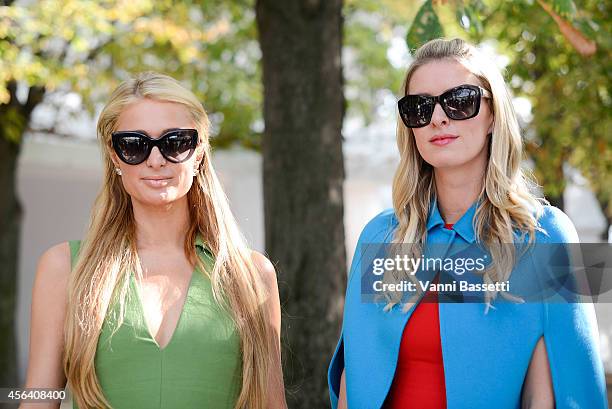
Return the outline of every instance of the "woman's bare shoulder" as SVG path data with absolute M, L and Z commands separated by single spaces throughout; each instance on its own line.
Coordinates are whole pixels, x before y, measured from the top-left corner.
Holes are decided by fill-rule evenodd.
M 270 260 L 266 256 L 259 252 L 255 250 L 251 250 L 251 257 L 253 262 L 257 268 L 261 275 L 262 280 L 264 281 L 268 289 L 273 288 L 277 286 L 277 281 L 276 272 L 274 266 Z
M 59 290 L 58 285 L 63 284 L 65 289 L 65 285 L 68 279 L 71 269 L 71 258 L 69 242 L 62 242 L 51 247 L 44 252 L 39 259 L 35 282 L 35 287 L 42 286 L 47 290 L 55 289 Z

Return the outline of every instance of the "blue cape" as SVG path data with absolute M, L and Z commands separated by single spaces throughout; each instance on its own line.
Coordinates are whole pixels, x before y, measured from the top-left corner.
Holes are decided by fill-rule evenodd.
M 568 302 L 530 302 L 521 304 L 495 301 L 486 314 L 484 303 L 439 303 L 440 332 L 448 409 L 520 409 L 522 387 L 534 347 L 540 338 L 544 337 L 552 378 L 556 408 L 604 409 L 608 407 L 603 368 L 598 345 L 598 333 L 593 305 L 588 303 Z M 362 295 L 364 253 L 369 247 L 391 242 L 398 223 L 393 211 L 388 210 L 378 215 L 368 223 L 361 233 L 352 264 L 347 285 L 342 332 L 328 370 L 328 381 L 332 408 L 337 409 L 341 372 L 345 370 L 347 400 L 350 409 L 381 408 L 392 384 L 403 330 L 414 308 L 405 313 L 398 305 L 386 312 L 382 310 L 386 302 L 363 302 Z M 434 201 L 431 206 L 427 224 L 427 243 L 475 243 L 473 221 L 477 203 L 473 204 L 451 230 L 445 229 L 443 220 Z M 542 230 L 536 233 L 536 243 L 578 243 L 578 237 L 575 228 L 569 218 L 557 208 L 546 205 L 538 223 Z M 513 272 L 511 279 L 521 279 Z

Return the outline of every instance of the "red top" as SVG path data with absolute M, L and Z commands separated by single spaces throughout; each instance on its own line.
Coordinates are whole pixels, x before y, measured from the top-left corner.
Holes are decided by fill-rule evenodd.
M 413 408 L 426 409 L 446 409 L 446 401 L 444 371 L 439 327 L 438 292 L 428 292 L 414 310 L 403 331 L 395 376 L 384 406 L 385 409 L 409 409 Z M 452 229 L 453 224 L 445 224 L 445 228 Z M 435 277 L 434 283 L 438 283 L 438 277 Z

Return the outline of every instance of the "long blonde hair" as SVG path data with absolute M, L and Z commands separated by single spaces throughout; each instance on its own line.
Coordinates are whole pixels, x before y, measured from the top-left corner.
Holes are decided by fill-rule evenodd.
M 120 177 L 115 174 L 111 154 L 112 150 L 111 135 L 116 129 L 118 118 L 127 105 L 144 98 L 180 104 L 188 109 L 200 136 L 199 149 L 203 149 L 203 158 L 197 175 L 187 195 L 190 212 L 190 223 L 185 244 L 185 251 L 191 261 L 210 277 L 213 295 L 217 303 L 230 311 L 240 334 L 242 362 L 242 385 L 235 408 L 265 409 L 270 350 L 270 331 L 263 306 L 266 296 L 265 285 L 251 259 L 251 255 L 238 228 L 211 162 L 208 133 L 209 123 L 205 110 L 194 94 L 166 75 L 147 72 L 121 83 L 112 94 L 98 121 L 97 132 L 102 149 L 104 165 L 104 182 L 95 202 L 89 228 L 80 248 L 80 252 L 69 281 L 67 318 L 65 324 L 65 340 L 64 369 L 77 404 L 82 408 L 96 408 L 110 406 L 103 394 L 94 367 L 94 362 L 98 337 L 111 302 L 117 301 L 123 312 L 130 271 L 138 271 L 139 263 L 136 248 L 134 217 L 130 197 L 123 187 Z M 202 237 L 215 257 L 213 270 L 208 272 L 194 250 L 197 235 Z
M 407 94 L 410 80 L 415 70 L 430 62 L 445 59 L 451 59 L 461 64 L 481 81 L 483 87 L 492 94 L 492 99 L 486 99 L 494 118 L 494 127 L 489 142 L 489 156 L 484 177 L 484 183 L 478 197 L 478 205 L 475 213 L 474 227 L 477 242 L 484 244 L 491 254 L 493 263 L 484 271 L 483 282 L 488 283 L 508 281 L 515 255 L 511 247 L 502 243 L 514 243 L 513 233 L 515 229 L 528 234 L 530 243 L 534 242 L 537 220 L 542 212 L 545 201 L 534 196 L 530 190 L 536 186 L 521 168 L 522 152 L 522 141 L 516 114 L 513 108 L 511 95 L 500 72 L 495 65 L 473 46 L 461 39 L 432 39 L 423 45 L 415 52 L 413 61 L 407 71 L 403 84 L 403 95 Z M 434 170 L 419 154 L 412 129 L 405 126 L 398 114 L 397 125 L 397 143 L 400 154 L 400 162 L 393 180 L 393 205 L 399 224 L 393 239 L 393 243 L 407 243 L 414 254 L 420 254 L 427 235 L 426 225 L 430 207 L 436 197 Z M 415 281 L 413 274 L 405 277 L 400 273 L 391 272 L 388 281 L 395 281 L 405 278 Z M 400 302 L 399 295 L 386 294 L 388 301 L 387 310 Z M 486 292 L 487 305 L 497 296 L 496 292 Z M 415 302 L 409 302 L 404 306 L 406 312 Z M 511 295 L 502 292 L 502 296 L 513 299 Z

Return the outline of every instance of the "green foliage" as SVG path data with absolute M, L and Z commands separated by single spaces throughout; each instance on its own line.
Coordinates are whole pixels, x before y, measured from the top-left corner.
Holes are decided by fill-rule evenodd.
M 483 32 L 483 21 L 485 10 L 485 5 L 480 1 L 475 0 L 471 2 L 458 4 L 456 10 L 456 19 L 460 24 L 469 34 L 473 38 L 480 37 Z
M 49 92 L 60 91 L 73 91 L 82 95 L 85 107 L 93 114 L 119 82 L 138 72 L 149 70 L 164 72 L 178 79 L 195 92 L 210 114 L 216 136 L 212 143 L 225 146 L 234 143 L 256 148 L 261 136 L 261 130 L 256 130 L 254 124 L 261 121 L 261 90 L 259 61 L 260 55 L 254 23 L 253 1 L 244 0 L 229 2 L 218 0 L 172 2 L 168 1 L 138 0 L 105 1 L 95 2 L 84 0 L 43 0 L 24 6 L 16 5 L 0 7 L 0 104 L 10 103 L 6 85 L 15 80 L 25 87 L 42 86 Z
M 366 126 L 373 120 L 376 110 L 382 103 L 384 91 L 396 94 L 400 90 L 403 74 L 406 67 L 395 67 L 391 65 L 387 54 L 395 38 L 403 38 L 404 34 L 398 35 L 397 31 L 402 29 L 407 17 L 414 18 L 414 9 L 409 3 L 390 0 L 346 0 L 343 11 L 345 20 L 343 44 L 345 87 L 345 96 L 348 106 L 348 116 L 362 118 Z
M 576 6 L 572 0 L 542 0 L 552 6 L 553 10 L 562 17 L 569 19 L 573 18 L 576 14 Z
M 409 48 L 412 50 L 416 49 L 426 42 L 432 39 L 444 36 L 444 31 L 436 13 L 433 8 L 432 0 L 426 0 L 419 10 L 408 32 L 406 39 Z
M 612 108 L 610 96 L 610 70 L 609 61 L 611 28 L 606 8 L 598 1 L 584 1 L 579 12 L 585 21 L 591 21 L 592 26 L 597 28 L 592 38 L 597 40 L 598 51 L 590 57 L 585 57 L 576 52 L 559 31 L 551 18 L 542 9 L 535 9 L 524 3 L 509 8 L 506 3 L 495 9 L 488 35 L 496 39 L 511 58 L 507 69 L 514 94 L 527 97 L 532 103 L 533 119 L 525 133 L 528 137 L 526 145 L 529 154 L 536 164 L 536 176 L 548 194 L 560 196 L 565 186 L 562 170 L 563 163 L 568 163 L 579 170 L 589 181 L 592 188 L 600 198 L 609 198 L 612 191 L 612 136 L 609 131 L 612 127 L 610 112 Z M 503 30 L 502 25 L 522 27 L 518 30 Z

